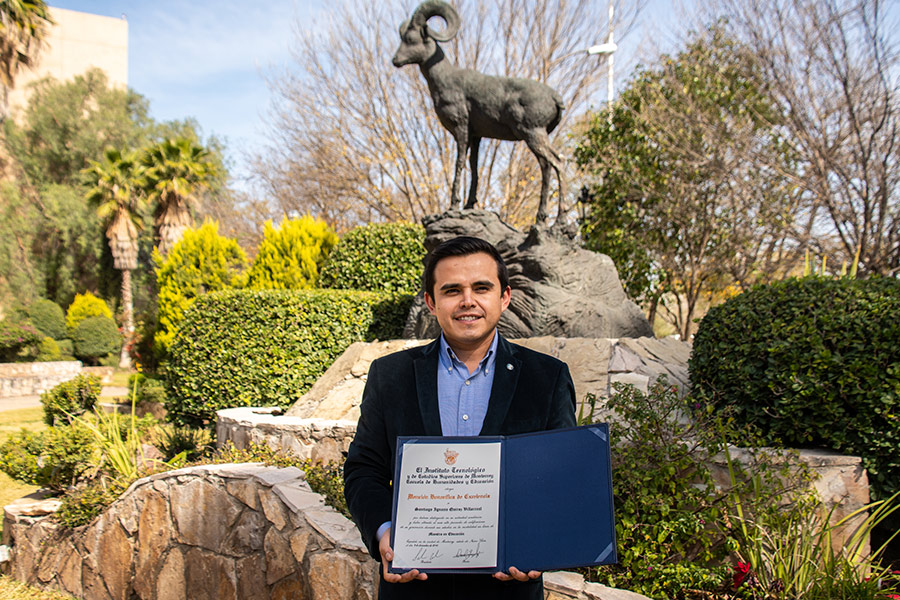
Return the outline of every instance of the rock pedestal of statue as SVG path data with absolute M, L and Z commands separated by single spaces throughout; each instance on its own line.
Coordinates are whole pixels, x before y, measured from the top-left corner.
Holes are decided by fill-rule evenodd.
M 603 338 L 634 338 L 653 335 L 651 326 L 637 305 L 626 296 L 613 262 L 608 256 L 583 249 L 565 233 L 542 226 L 532 226 L 528 233 L 522 233 L 502 221 L 496 213 L 480 210 L 454 210 L 422 219 L 426 229 L 425 247 L 429 253 L 442 242 L 460 235 L 469 235 L 487 240 L 497 248 L 508 267 L 512 292 L 509 309 L 503 313 L 499 325 L 500 333 L 508 338 L 524 338 L 542 336 Z M 413 305 L 404 330 L 405 338 L 432 339 L 439 334 L 438 324 L 425 305 L 421 291 Z

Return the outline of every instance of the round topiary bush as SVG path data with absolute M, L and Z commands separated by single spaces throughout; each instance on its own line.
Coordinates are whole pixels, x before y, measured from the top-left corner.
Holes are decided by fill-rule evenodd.
M 62 360 L 62 354 L 58 343 L 53 339 L 49 337 L 45 337 L 39 344 L 37 354 L 35 360 L 39 362 L 49 362 Z
M 45 335 L 55 340 L 59 340 L 67 337 L 67 331 L 64 314 L 62 308 L 54 302 L 46 299 L 40 299 L 31 304 L 28 308 L 28 314 L 29 318 L 35 327 Z
M 75 327 L 72 336 L 76 356 L 80 359 L 95 363 L 100 359 L 110 354 L 116 353 L 121 349 L 122 337 L 115 323 L 111 318 L 104 316 L 87 317 Z
M 423 269 L 422 261 L 426 253 L 424 247 L 425 231 L 423 226 L 399 221 L 399 223 L 378 223 L 357 227 L 342 237 L 331 253 L 322 270 L 319 285 L 324 288 L 406 293 L 415 294 L 419 291 Z
M 103 316 L 112 319 L 112 313 L 105 301 L 95 296 L 90 291 L 83 294 L 77 294 L 68 309 L 66 313 L 65 321 L 67 329 L 71 332 L 84 320 L 90 317 Z
M 199 297 L 187 311 L 171 346 L 166 370 L 168 419 L 180 425 L 201 426 L 212 420 L 218 409 L 241 406 L 271 406 L 288 407 L 307 391 L 341 353 L 353 342 L 376 339 L 392 339 L 399 336 L 413 296 L 386 295 L 368 292 L 329 290 L 238 290 L 211 293 Z
M 738 422 L 756 425 L 765 443 L 796 447 L 821 447 L 862 457 L 875 498 L 882 498 L 900 488 L 900 294 L 900 280 L 883 278 L 862 279 L 805 277 L 791 279 L 751 289 L 710 310 L 699 325 L 690 361 L 690 378 L 693 394 L 721 409 L 728 408 Z

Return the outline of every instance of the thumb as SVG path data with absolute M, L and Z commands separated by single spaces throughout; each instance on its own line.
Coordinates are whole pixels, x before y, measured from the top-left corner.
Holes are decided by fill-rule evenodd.
M 385 551 L 384 556 L 386 560 L 391 561 L 393 560 L 393 555 L 392 548 L 391 550 L 390 548 Z

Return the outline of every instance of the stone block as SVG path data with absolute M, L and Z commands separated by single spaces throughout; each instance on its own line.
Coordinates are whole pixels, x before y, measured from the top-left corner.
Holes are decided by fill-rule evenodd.
M 184 556 L 181 550 L 177 547 L 172 547 L 166 555 L 159 572 L 159 577 L 154 581 L 150 583 L 156 587 L 156 595 L 155 600 L 184 600 L 186 597 L 185 565 Z
M 255 476 L 258 480 L 269 487 L 277 484 L 291 481 L 297 479 L 306 479 L 303 471 L 295 467 L 289 467 L 280 469 L 269 469 Z
M 262 550 L 263 542 L 269 523 L 260 512 L 248 509 L 243 511 L 221 546 L 221 552 L 228 555 L 238 557 L 253 553 Z
M 168 504 L 162 495 L 152 492 L 147 495 L 138 519 L 137 551 L 134 586 L 136 593 L 140 596 L 150 598 L 153 590 L 162 556 L 169 544 L 172 526 L 168 511 Z
M 306 589 L 300 576 L 297 574 L 277 582 L 272 588 L 270 596 L 271 600 L 306 600 L 311 598 Z M 319 600 L 317 596 L 312 596 L 315 600 Z M 330 598 L 324 598 L 321 600 L 330 600 Z
M 298 513 L 310 508 L 319 508 L 324 506 L 324 500 L 322 496 L 312 491 L 304 480 L 300 482 L 296 482 L 280 484 L 273 487 L 273 491 L 284 503 L 291 510 Z
M 239 500 L 252 509 L 256 510 L 259 506 L 257 494 L 257 486 L 252 480 L 240 479 L 226 481 L 225 488 L 228 493 Z
M 266 581 L 270 585 L 284 578 L 293 573 L 297 570 L 297 564 L 294 559 L 291 547 L 287 540 L 274 528 L 270 527 L 265 536 L 264 543 L 264 547 L 266 566 Z
M 305 511 L 307 522 L 333 545 L 352 550 L 358 550 L 363 545 L 357 529 L 351 521 L 336 511 L 330 508 Z
M 237 597 L 238 600 L 269 600 L 270 596 L 268 592 L 265 575 L 265 562 L 259 554 L 254 554 L 236 561 Z
M 127 536 L 118 519 L 105 519 L 101 516 L 97 526 L 100 531 L 97 547 L 99 553 L 98 570 L 113 600 L 128 600 L 132 593 L 132 588 L 134 553 L 131 539 Z
M 649 600 L 647 597 L 631 591 L 612 588 L 596 583 L 586 583 L 584 587 L 584 596 L 590 600 Z
M 241 505 L 224 490 L 201 479 L 194 479 L 185 484 L 171 486 L 171 494 L 170 503 L 173 519 L 177 527 L 179 541 L 188 545 L 197 546 L 211 550 L 217 550 L 241 512 Z M 201 506 L 204 510 L 197 510 Z
M 309 567 L 308 579 L 313 599 L 334 599 L 353 598 L 360 578 L 360 564 L 341 553 L 324 552 L 311 555 L 308 560 Z
M 274 492 L 268 489 L 262 488 L 258 490 L 258 496 L 266 518 L 279 530 L 283 530 L 289 521 L 289 514 L 283 503 L 279 499 Z
M 625 385 L 633 385 L 640 391 L 645 394 L 649 391 L 650 378 L 648 376 L 635 373 L 614 373 L 610 375 L 610 391 L 613 392 L 613 384 L 618 383 Z
M 544 573 L 543 578 L 545 590 L 561 593 L 572 598 L 577 598 L 580 594 L 584 587 L 585 583 L 583 576 L 577 573 L 562 571 Z
M 198 548 L 192 548 L 186 552 L 184 559 L 185 597 L 191 600 L 230 600 L 236 598 L 235 561 Z

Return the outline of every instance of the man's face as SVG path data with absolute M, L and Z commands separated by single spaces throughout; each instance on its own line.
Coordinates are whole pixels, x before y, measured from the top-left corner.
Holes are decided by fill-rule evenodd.
M 448 257 L 437 262 L 434 273 L 434 298 L 426 292 L 425 299 L 430 312 L 436 317 L 448 343 L 453 349 L 477 349 L 481 344 L 490 343 L 501 314 L 508 306 L 510 299 L 510 288 L 501 289 L 497 273 L 497 265 L 492 257 L 484 252 L 469 255 Z

